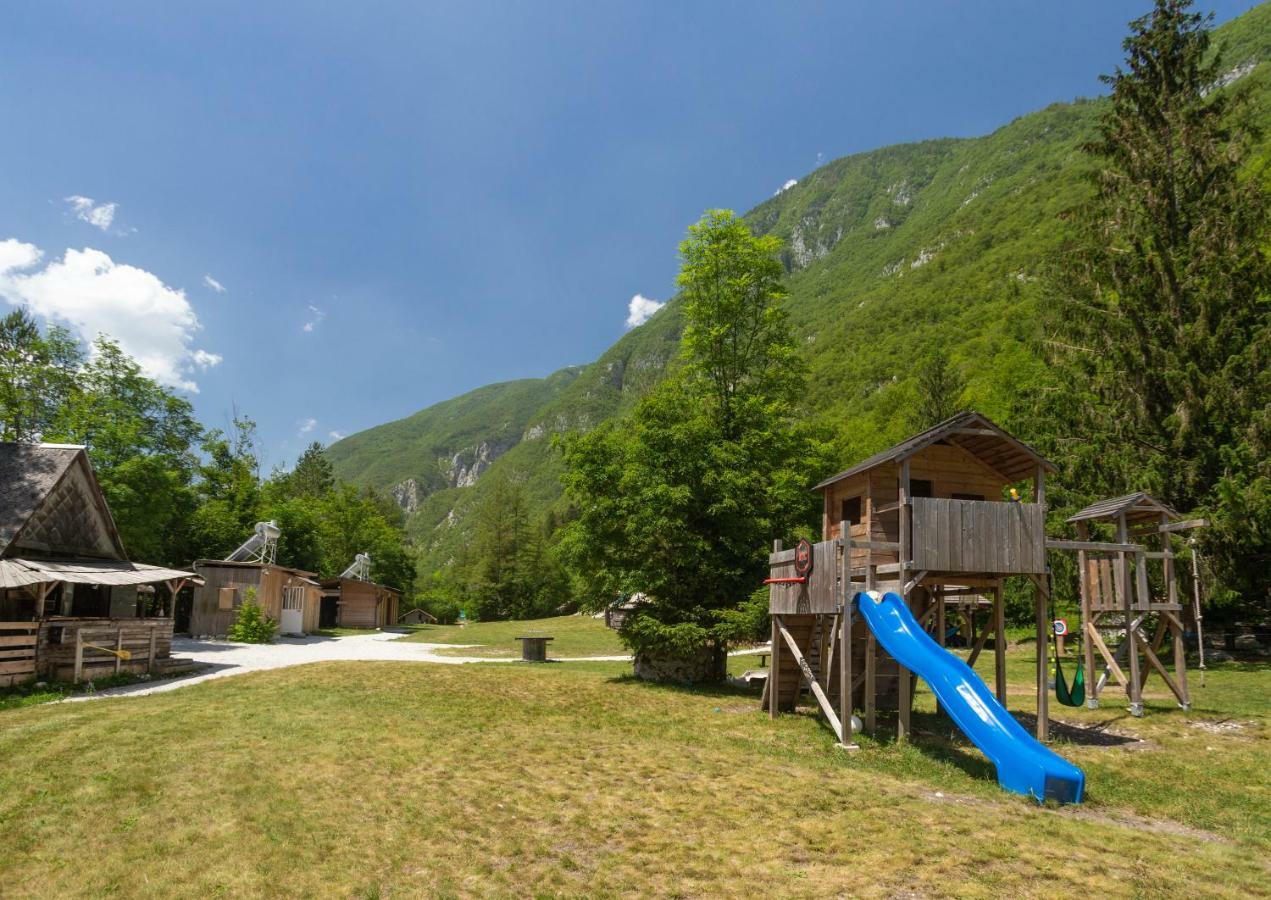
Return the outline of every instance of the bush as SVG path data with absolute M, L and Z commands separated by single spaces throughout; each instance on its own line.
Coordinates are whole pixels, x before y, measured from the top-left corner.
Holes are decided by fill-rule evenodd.
M 235 622 L 228 630 L 229 639 L 235 641 L 261 644 L 273 642 L 278 626 L 276 621 L 264 615 L 261 607 L 257 601 L 257 588 L 249 587 L 246 591 Z
M 459 619 L 460 607 L 455 601 L 448 598 L 424 598 L 419 605 L 436 618 L 438 624 L 445 625 L 453 624 Z

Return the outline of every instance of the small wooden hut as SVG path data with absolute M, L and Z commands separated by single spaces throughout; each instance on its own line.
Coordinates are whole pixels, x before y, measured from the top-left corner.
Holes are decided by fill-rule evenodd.
M 407 611 L 398 618 L 398 624 L 409 625 L 436 624 L 437 618 L 421 608 L 416 608 Z
M 170 657 L 174 599 L 186 583 L 199 581 L 192 572 L 130 562 L 84 447 L 76 445 L 5 443 L 0 443 L 0 686 L 37 678 L 75 680 L 124 671 L 165 671 L 174 665 Z M 167 592 L 139 591 L 142 586 L 164 584 Z
M 397 623 L 399 606 L 402 595 L 400 590 L 367 580 L 347 577 L 324 579 L 321 583 L 322 609 L 321 620 L 323 627 L 333 627 L 371 629 L 387 627 Z
M 270 562 L 202 559 L 194 562 L 194 569 L 205 582 L 195 590 L 191 611 L 190 630 L 194 635 L 224 636 L 236 619 L 239 609 L 251 590 L 255 590 L 255 599 L 265 615 L 279 623 L 279 632 L 286 635 L 303 635 L 318 630 L 322 587 L 313 579 L 314 573 Z
M 867 459 L 816 486 L 823 499 L 822 541 L 815 545 L 813 572 L 807 584 L 772 584 L 773 656 L 765 702 L 772 714 L 793 707 L 806 684 L 812 689 L 845 744 L 851 740 L 850 710 L 862 709 L 865 730 L 874 731 L 876 710 L 896 709 L 899 736 L 908 734 L 914 678 L 885 653 L 863 621 L 853 621 L 850 600 L 857 591 L 872 589 L 897 591 L 942 646 L 946 643 L 948 613 L 979 610 L 986 619 L 972 646 L 969 662 L 973 667 L 992 636 L 997 698 L 1006 704 L 1003 582 L 1008 577 L 1028 577 L 1035 587 L 1038 640 L 1037 668 L 1038 737 L 1045 740 L 1048 730 L 1047 587 L 1046 583 L 1045 476 L 1056 467 L 1033 449 L 979 413 L 966 411 Z M 772 578 L 788 579 L 795 574 L 795 554 L 778 543 L 770 559 Z M 1028 501 L 1010 493 L 1031 487 L 1032 498 Z

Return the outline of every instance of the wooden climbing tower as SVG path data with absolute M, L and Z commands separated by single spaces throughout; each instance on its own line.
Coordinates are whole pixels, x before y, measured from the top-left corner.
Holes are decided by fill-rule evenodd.
M 1184 710 L 1190 707 L 1184 637 L 1183 604 L 1179 595 L 1173 537 L 1206 524 L 1204 520 L 1182 521 L 1180 514 L 1150 495 L 1140 492 L 1094 503 L 1067 519 L 1078 528 L 1078 542 L 1050 542 L 1058 549 L 1071 549 L 1078 553 L 1084 666 L 1092 677 L 1086 705 L 1095 709 L 1104 690 L 1113 680 L 1126 691 L 1132 715 L 1143 715 L 1142 689 L 1153 671 L 1158 674 Z M 1173 675 L 1160 659 L 1166 639 L 1170 641 L 1173 658 Z M 1092 529 L 1112 530 L 1111 541 L 1092 541 Z M 1094 679 L 1096 661 L 1103 671 Z
M 810 573 L 800 582 L 800 550 L 776 545 L 770 559 L 773 658 L 764 702 L 772 715 L 793 708 L 803 691 L 810 691 L 844 745 L 851 745 L 851 712 L 860 709 L 865 730 L 874 731 L 878 710 L 896 710 L 898 737 L 908 735 L 915 677 L 890 658 L 851 609 L 851 598 L 860 590 L 896 591 L 942 647 L 950 633 L 950 618 L 960 618 L 972 640 L 970 662 L 974 667 L 991 639 L 997 699 L 1006 702 L 1003 582 L 1012 576 L 1030 579 L 1036 596 L 1038 738 L 1048 737 L 1048 588 L 1046 579 L 1045 478 L 1054 465 L 981 414 L 966 412 L 940 423 L 816 486 L 823 497 L 822 541 L 801 548 L 811 561 Z M 1028 501 L 1019 496 L 1021 487 L 1033 495 Z M 980 616 L 981 628 L 974 634 L 975 617 Z

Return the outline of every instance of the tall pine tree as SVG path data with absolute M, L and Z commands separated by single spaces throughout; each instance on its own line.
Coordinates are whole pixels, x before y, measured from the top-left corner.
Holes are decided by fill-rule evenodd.
M 1268 207 L 1263 185 L 1247 171 L 1253 137 L 1245 96 L 1238 88 L 1222 88 L 1223 62 L 1210 48 L 1209 19 L 1191 11 L 1189 0 L 1158 0 L 1152 13 L 1133 22 L 1125 43 L 1126 67 L 1103 79 L 1111 90 L 1110 105 L 1086 151 L 1094 165 L 1092 198 L 1074 214 L 1075 236 L 1063 255 L 1053 283 L 1058 299 L 1054 340 L 1070 389 L 1057 395 L 1071 429 L 1061 448 L 1072 481 L 1104 495 L 1139 489 L 1152 491 L 1182 511 L 1207 511 L 1216 521 L 1208 537 L 1229 595 L 1242 594 L 1247 602 L 1265 590 L 1271 523 L 1271 472 L 1267 467 L 1271 349 L 1267 296 L 1271 275 L 1263 249 L 1268 233 Z

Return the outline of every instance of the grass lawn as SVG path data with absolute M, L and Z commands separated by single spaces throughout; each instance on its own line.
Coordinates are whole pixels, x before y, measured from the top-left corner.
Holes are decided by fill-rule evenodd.
M 541 635 L 555 637 L 548 647 L 549 657 L 566 658 L 623 655 L 628 652 L 621 644 L 615 631 L 606 627 L 603 620 L 584 615 L 571 615 L 536 620 L 480 622 L 462 626 L 421 625 L 401 640 L 434 643 L 480 645 L 441 653 L 452 655 L 497 658 L 520 658 L 521 650 L 517 637 Z
M 932 712 L 930 694 L 920 693 L 912 744 L 865 740 L 856 754 L 835 750 L 829 729 L 809 712 L 767 719 L 753 695 L 731 690 L 680 690 L 634 682 L 626 664 L 601 662 L 531 667 L 332 662 L 239 676 L 153 696 L 0 710 L 0 893 L 13 896 L 487 896 L 491 895 L 886 896 L 1026 894 L 1246 896 L 1271 893 L 1271 789 L 1267 778 L 1271 667 L 1230 663 L 1212 668 L 1190 714 L 1149 698 L 1147 718 L 1133 720 L 1116 704 L 1097 711 L 1063 710 L 1062 721 L 1099 727 L 1110 742 L 1059 741 L 1054 746 L 1087 772 L 1089 801 L 1079 808 L 1047 809 L 997 789 L 987 762 Z M 1011 659 L 1019 709 L 1027 712 L 1027 652 Z

